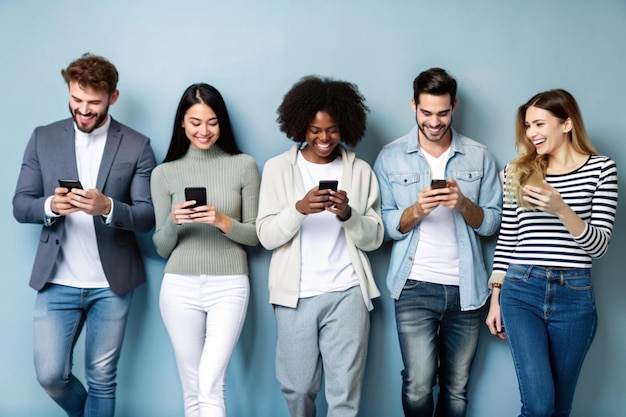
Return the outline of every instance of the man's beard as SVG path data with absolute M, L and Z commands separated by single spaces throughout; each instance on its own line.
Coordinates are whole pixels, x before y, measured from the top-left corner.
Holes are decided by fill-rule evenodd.
M 90 128 L 84 128 L 80 121 L 80 117 L 77 114 L 78 111 L 73 111 L 70 105 L 69 109 L 76 126 L 81 131 L 88 134 L 92 132 L 97 128 L 101 126 L 106 120 L 108 116 L 108 110 L 109 106 L 106 107 L 103 113 L 99 114 L 95 114 L 96 116 L 95 121 Z
M 442 140 L 447 134 L 450 130 L 452 122 L 452 118 L 449 123 L 451 124 L 446 125 L 446 126 L 443 132 L 439 135 L 435 137 L 432 136 L 428 134 L 426 130 L 418 121 L 417 125 L 419 130 L 426 139 L 431 142 L 437 142 Z

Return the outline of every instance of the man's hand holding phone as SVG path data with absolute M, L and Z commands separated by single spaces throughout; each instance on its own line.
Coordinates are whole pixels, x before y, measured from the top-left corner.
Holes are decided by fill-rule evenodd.
M 439 204 L 450 209 L 460 211 L 465 198 L 458 186 L 457 182 L 453 179 L 448 180 L 433 180 L 432 183 L 438 182 L 435 186 L 431 185 L 431 190 L 437 191 L 434 195 Z M 445 181 L 445 186 L 441 185 L 440 181 Z
M 79 209 L 71 203 L 74 196 L 71 191 L 74 189 L 82 189 L 82 186 L 78 180 L 58 180 L 59 184 L 59 187 L 55 188 L 54 194 L 50 202 L 50 208 L 52 212 L 58 215 L 65 216 L 74 212 L 79 211 Z
M 438 204 L 461 213 L 466 223 L 473 228 L 479 228 L 484 218 L 484 214 L 483 210 L 466 197 L 462 193 L 457 182 L 453 179 L 448 179 L 446 187 L 446 192 L 441 194 L 435 195 Z
M 430 187 L 426 187 L 419 191 L 416 202 L 404 210 L 401 216 L 398 230 L 402 233 L 406 233 L 417 225 L 422 219 L 426 217 L 436 208 L 441 204 L 439 195 L 443 195 L 442 190 L 448 186 L 446 179 L 432 179 Z
M 96 189 L 84 190 L 82 184 L 77 180 L 63 180 L 59 179 L 59 187 L 55 189 L 55 194 L 52 199 L 51 204 L 52 211 L 61 215 L 66 215 L 76 211 L 82 211 L 92 216 L 107 215 L 111 212 L 112 205 L 111 200 Z
M 420 206 L 422 215 L 420 217 L 425 217 L 433 210 L 442 203 L 442 196 L 446 195 L 450 192 L 448 180 L 443 179 L 432 179 L 430 187 L 423 189 L 418 195 L 418 200 L 417 204 Z

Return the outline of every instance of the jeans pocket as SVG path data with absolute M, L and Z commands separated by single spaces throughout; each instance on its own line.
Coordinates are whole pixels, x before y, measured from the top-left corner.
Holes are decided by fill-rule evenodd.
M 505 275 L 504 280 L 511 283 L 520 283 L 524 281 L 528 280 L 530 275 L 528 267 L 523 265 L 510 264 Z
M 591 280 L 587 277 L 580 277 L 576 278 L 568 278 L 564 280 L 564 286 L 572 290 L 579 291 L 588 291 L 592 289 Z
M 410 279 L 409 280 L 408 278 L 403 287 L 403 290 L 410 290 L 415 288 L 419 285 L 419 281 Z

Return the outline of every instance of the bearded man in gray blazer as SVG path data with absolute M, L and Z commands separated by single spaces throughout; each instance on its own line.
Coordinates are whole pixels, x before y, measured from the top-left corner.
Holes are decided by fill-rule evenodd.
M 145 281 L 145 270 L 134 232 L 149 232 L 155 223 L 149 183 L 155 160 L 148 138 L 112 119 L 108 113 L 109 106 L 115 103 L 119 95 L 117 88 L 118 73 L 114 65 L 102 57 L 85 54 L 61 71 L 68 87 L 71 118 L 36 128 L 26 148 L 13 202 L 14 216 L 20 223 L 43 224 L 30 281 L 31 287 L 38 291 L 35 304 L 33 342 L 35 365 L 38 381 L 48 394 L 70 416 L 110 417 L 114 415 L 117 366 L 133 290 Z M 85 340 L 85 365 L 87 390 L 72 372 L 73 348 L 84 326 L 87 330 Z M 76 180 L 80 182 L 65 184 L 59 180 Z

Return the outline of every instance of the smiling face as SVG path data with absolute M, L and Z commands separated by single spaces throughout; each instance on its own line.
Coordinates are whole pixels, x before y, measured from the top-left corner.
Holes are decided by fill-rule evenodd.
M 81 87 L 77 81 L 69 81 L 68 88 L 70 99 L 69 104 L 69 108 L 76 125 L 79 130 L 86 133 L 90 133 L 99 127 L 103 125 L 107 118 L 109 106 L 115 103 L 119 95 L 117 89 L 113 94 L 109 94 L 105 91 L 96 90 L 89 86 Z
M 189 108 L 186 112 L 183 119 L 182 126 L 186 135 L 190 142 L 190 146 L 202 150 L 206 150 L 213 146 L 219 138 L 220 131 L 218 118 L 212 108 L 203 103 L 197 103 Z
M 424 145 L 424 141 L 437 142 L 448 142 L 452 139 L 450 129 L 452 121 L 452 116 L 455 110 L 456 102 L 452 103 L 450 94 L 441 95 L 439 96 L 422 93 L 418 97 L 419 101 L 417 104 L 413 98 L 412 103 L 413 110 L 416 114 L 416 119 L 419 130 L 419 134 L 420 144 Z
M 553 114 L 546 110 L 532 106 L 527 109 L 525 119 L 526 133 L 526 137 L 532 142 L 538 155 L 553 155 L 571 144 L 569 137 L 572 128 L 570 119 L 563 120 L 554 116 Z
M 340 141 L 340 130 L 334 119 L 327 113 L 323 111 L 318 111 L 308 127 L 305 138 L 307 145 L 302 151 L 303 156 L 310 162 L 319 164 L 323 164 L 331 162 L 336 158 L 336 148 Z

